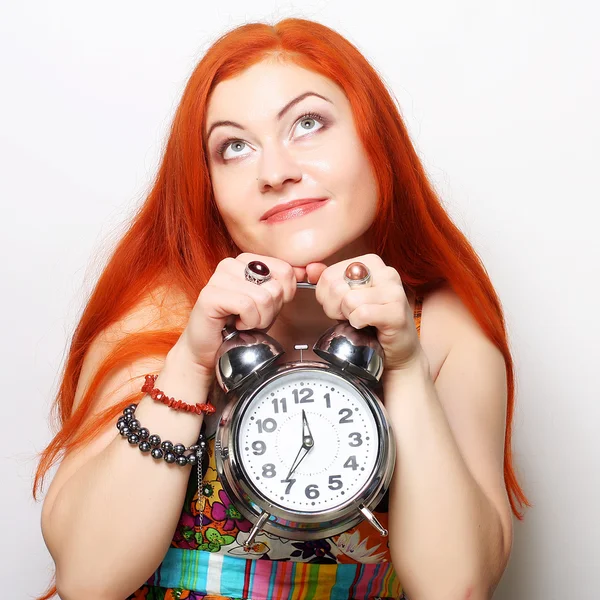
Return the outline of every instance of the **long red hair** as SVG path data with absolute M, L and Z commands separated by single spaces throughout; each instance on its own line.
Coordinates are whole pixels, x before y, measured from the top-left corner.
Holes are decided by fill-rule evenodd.
M 41 455 L 33 486 L 35 499 L 49 468 L 64 454 L 89 441 L 135 397 L 131 397 L 87 420 L 94 397 L 109 371 L 144 355 L 166 355 L 182 331 L 181 321 L 161 330 L 130 334 L 117 345 L 98 370 L 76 410 L 72 411 L 75 393 L 85 354 L 94 338 L 133 309 L 159 286 L 174 287 L 188 299 L 190 308 L 222 259 L 240 253 L 227 232 L 214 201 L 203 139 L 207 102 L 217 83 L 237 75 L 268 55 L 275 55 L 331 79 L 343 89 L 350 103 L 358 133 L 378 180 L 380 208 L 368 234 L 373 252 L 398 271 L 406 287 L 423 294 L 447 283 L 454 289 L 491 341 L 502 351 L 506 362 L 508 397 L 505 442 L 504 479 L 513 512 L 520 520 L 524 517 L 517 507 L 530 506 L 518 483 L 512 466 L 511 441 L 515 388 L 513 364 L 501 304 L 482 262 L 461 231 L 451 221 L 436 194 L 415 151 L 395 103 L 378 74 L 359 51 L 342 36 L 320 23 L 291 17 L 273 26 L 259 23 L 243 25 L 225 34 L 213 44 L 191 75 L 176 113 L 159 170 L 149 195 L 115 249 L 87 303 L 72 340 L 53 408 L 61 428 Z M 40 600 L 48 599 L 56 592 L 53 586 Z

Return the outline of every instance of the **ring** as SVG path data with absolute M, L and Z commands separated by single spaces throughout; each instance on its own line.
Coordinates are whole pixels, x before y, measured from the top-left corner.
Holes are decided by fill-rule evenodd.
M 344 279 L 350 288 L 365 287 L 370 287 L 372 280 L 371 274 L 367 266 L 360 262 L 352 262 L 346 269 L 344 275 Z
M 272 278 L 271 277 L 270 271 L 267 265 L 262 262 L 258 261 L 251 261 L 246 265 L 245 270 L 245 279 L 255 284 L 260 285 Z

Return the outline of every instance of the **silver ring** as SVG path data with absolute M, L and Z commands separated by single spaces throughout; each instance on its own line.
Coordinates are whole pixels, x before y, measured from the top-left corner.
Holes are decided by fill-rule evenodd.
M 344 273 L 344 279 L 351 289 L 362 287 L 371 287 L 372 279 L 371 273 L 367 266 L 360 262 L 354 262 L 347 267 Z
M 246 280 L 258 285 L 260 285 L 272 278 L 271 277 L 270 270 L 266 264 L 260 261 L 251 261 L 246 265 L 244 274 Z

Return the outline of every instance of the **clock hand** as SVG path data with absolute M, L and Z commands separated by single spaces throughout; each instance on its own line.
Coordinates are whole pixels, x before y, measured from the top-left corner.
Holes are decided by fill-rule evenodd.
M 291 476 L 303 460 L 310 449 L 303 446 L 300 450 L 287 476 L 286 475 L 286 480 L 290 481 L 289 480 Z
M 313 446 L 311 442 L 311 446 L 305 446 L 304 445 L 302 449 L 303 453 L 300 457 L 300 458 L 293 468 L 288 476 L 288 477 L 296 470 L 308 453 Z
M 286 480 L 289 480 L 290 477 L 293 472 L 299 463 L 299 460 L 300 456 L 304 449 L 304 444 L 300 449 L 293 463 L 287 476 L 286 475 Z
M 298 453 L 286 478 L 288 480 L 293 473 L 305 457 L 309 450 L 313 447 L 314 443 L 310 430 L 304 409 L 302 411 L 303 428 L 302 435 L 302 445 Z
M 306 415 L 304 409 L 302 410 L 303 428 L 303 447 L 312 447 L 314 444 L 314 440 L 312 436 Z

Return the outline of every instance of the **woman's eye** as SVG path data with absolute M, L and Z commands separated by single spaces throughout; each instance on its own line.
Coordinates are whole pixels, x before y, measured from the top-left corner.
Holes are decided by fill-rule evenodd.
M 240 140 L 228 140 L 224 142 L 218 150 L 218 153 L 226 160 L 244 155 L 240 152 L 248 145 L 246 143 Z M 226 154 L 229 149 L 232 149 L 231 156 L 226 156 Z
M 294 133 L 299 130 L 298 136 L 302 138 L 305 134 L 320 130 L 327 123 L 325 118 L 315 113 L 308 113 L 299 119 L 294 129 Z M 247 143 L 241 140 L 231 138 L 224 141 L 217 150 L 218 154 L 226 161 L 235 158 L 245 156 L 244 149 L 249 147 Z
M 305 115 L 305 116 L 301 118 L 297 125 L 295 129 L 300 129 L 300 130 L 308 133 L 320 129 L 323 125 L 320 118 L 316 116 Z M 317 128 L 316 125 L 321 126 Z

